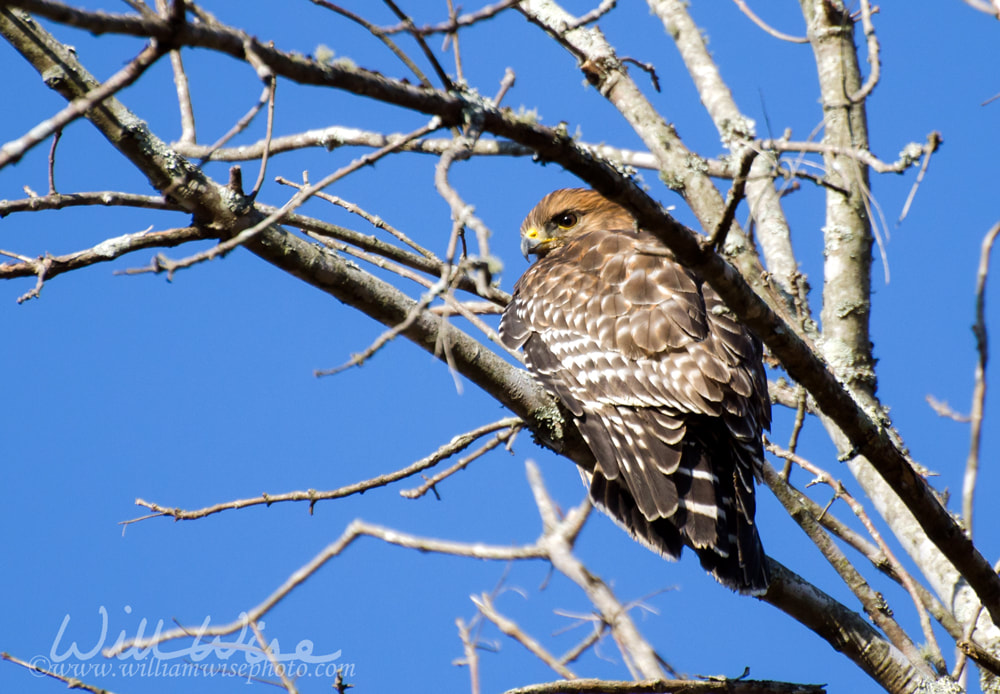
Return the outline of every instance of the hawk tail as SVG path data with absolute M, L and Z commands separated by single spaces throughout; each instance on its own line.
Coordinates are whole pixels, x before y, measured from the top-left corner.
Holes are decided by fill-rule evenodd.
M 669 559 L 678 560 L 684 546 L 690 547 L 699 558 L 701 565 L 722 584 L 740 593 L 760 595 L 766 591 L 769 580 L 767 561 L 754 520 L 753 462 L 761 453 L 750 443 L 733 438 L 722 423 L 717 421 L 689 422 L 682 446 L 681 460 L 675 472 L 665 475 L 676 489 L 679 503 L 671 516 L 644 513 L 629 487 L 642 482 L 627 475 L 611 480 L 602 474 L 600 466 L 589 476 L 590 494 L 594 502 L 635 538 Z

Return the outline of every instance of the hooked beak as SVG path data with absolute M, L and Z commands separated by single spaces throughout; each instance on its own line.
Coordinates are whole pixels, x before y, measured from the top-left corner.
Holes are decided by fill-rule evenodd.
M 529 260 L 529 256 L 537 252 L 540 245 L 544 243 L 541 233 L 537 227 L 531 227 L 522 234 L 520 247 L 522 254 L 526 260 Z

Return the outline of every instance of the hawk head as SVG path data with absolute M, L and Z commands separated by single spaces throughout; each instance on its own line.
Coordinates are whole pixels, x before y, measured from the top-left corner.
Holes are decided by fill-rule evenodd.
M 570 237 L 595 230 L 627 230 L 635 228 L 636 222 L 630 213 L 623 207 L 609 200 L 596 191 L 585 189 L 561 189 L 551 193 L 541 200 L 528 215 L 521 226 L 521 250 L 526 259 L 531 255 L 542 257 L 565 244 Z

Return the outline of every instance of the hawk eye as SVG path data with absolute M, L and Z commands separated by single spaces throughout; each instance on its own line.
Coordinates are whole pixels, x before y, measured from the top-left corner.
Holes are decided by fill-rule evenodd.
M 578 218 L 576 214 L 572 212 L 563 212 L 554 217 L 554 221 L 560 228 L 565 229 L 571 228 L 577 224 Z

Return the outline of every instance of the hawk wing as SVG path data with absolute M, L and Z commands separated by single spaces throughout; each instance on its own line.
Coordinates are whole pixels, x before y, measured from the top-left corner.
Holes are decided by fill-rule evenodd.
M 741 592 L 763 592 L 768 582 L 766 561 L 754 522 L 754 462 L 762 459 L 761 430 L 769 426 L 770 410 L 759 342 L 737 322 L 711 287 L 671 258 L 668 250 L 651 235 L 640 230 L 597 230 L 581 233 L 531 266 L 518 282 L 500 325 L 500 336 L 510 348 L 523 347 L 529 369 L 566 405 L 596 458 L 598 466 L 588 475 L 592 499 L 634 536 L 673 560 L 679 556 L 684 544 L 693 548 L 704 566 L 723 583 Z

